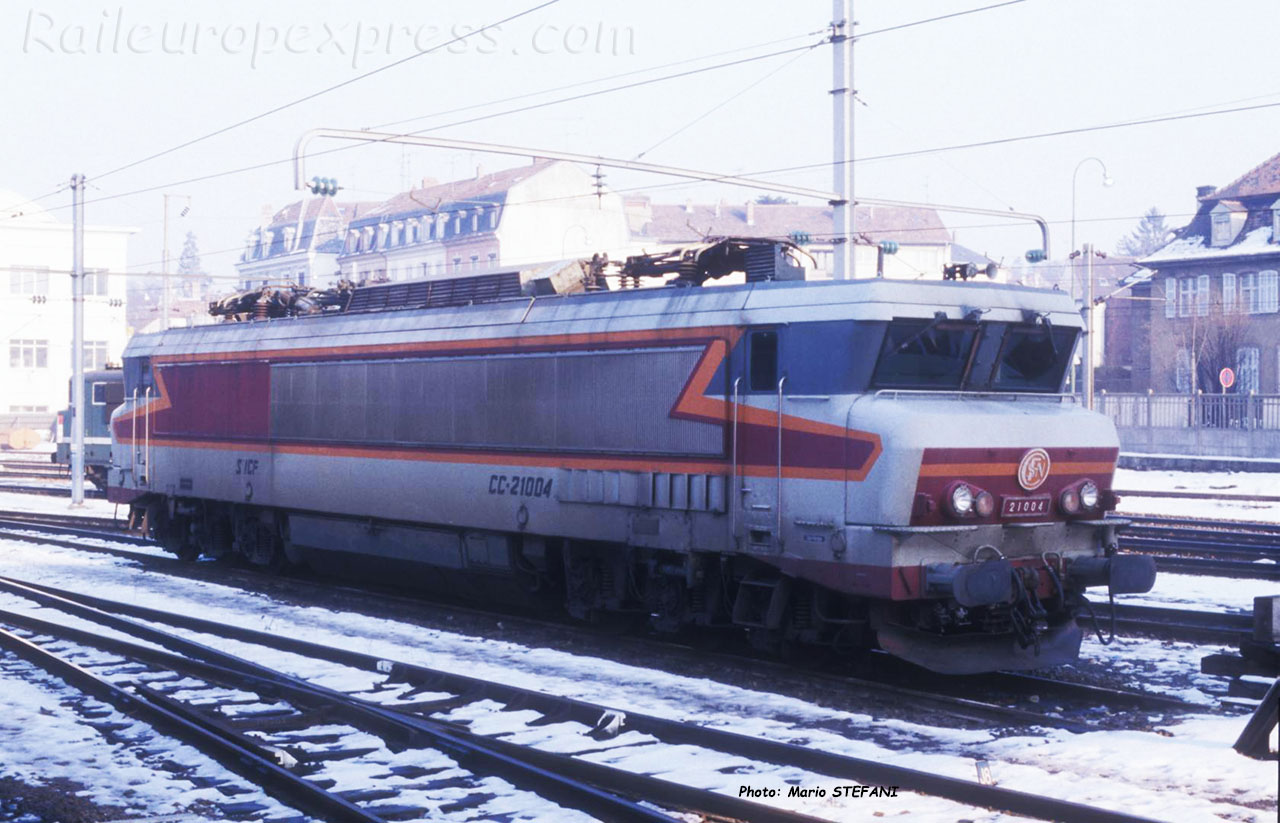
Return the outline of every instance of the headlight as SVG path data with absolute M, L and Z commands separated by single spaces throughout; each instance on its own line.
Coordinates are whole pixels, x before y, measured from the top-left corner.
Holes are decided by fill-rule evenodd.
M 972 491 L 969 486 L 962 483 L 954 487 L 951 492 L 950 497 L 951 508 L 955 514 L 962 516 L 967 515 L 973 510 L 974 500 L 974 496 Z
M 1060 507 L 1065 514 L 1072 515 L 1077 514 L 1080 510 L 1080 495 L 1075 488 L 1068 488 L 1061 493 L 1060 498 Z
M 1079 488 L 1079 497 L 1080 505 L 1085 509 L 1093 509 L 1098 505 L 1099 499 L 1099 492 L 1098 488 L 1094 482 L 1090 480 L 1085 480 Z
M 995 507 L 995 501 L 993 495 L 986 491 L 980 491 L 975 498 L 975 509 L 978 516 L 985 518 L 993 514 Z

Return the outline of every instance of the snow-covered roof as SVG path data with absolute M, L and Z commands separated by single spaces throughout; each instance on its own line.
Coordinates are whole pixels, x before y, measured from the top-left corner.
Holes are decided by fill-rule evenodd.
M 1238 242 L 1226 247 L 1210 247 L 1203 236 L 1195 235 L 1177 239 L 1137 262 L 1143 265 L 1149 265 L 1174 261 L 1187 261 L 1203 259 L 1226 258 L 1246 256 L 1280 255 L 1280 247 L 1272 242 L 1272 226 L 1261 226 L 1249 232 Z

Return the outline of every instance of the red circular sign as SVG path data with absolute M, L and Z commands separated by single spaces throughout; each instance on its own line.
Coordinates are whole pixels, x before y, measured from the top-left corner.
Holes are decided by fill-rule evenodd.
M 1221 369 L 1218 376 L 1221 385 L 1224 389 L 1229 388 L 1235 383 L 1235 373 L 1230 367 Z

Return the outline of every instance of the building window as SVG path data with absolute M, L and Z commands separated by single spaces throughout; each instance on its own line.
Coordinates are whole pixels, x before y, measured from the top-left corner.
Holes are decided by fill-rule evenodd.
M 1191 316 L 1195 297 L 1196 282 L 1195 278 L 1189 277 L 1178 279 L 1179 292 L 1178 297 L 1178 316 L 1185 317 Z
M 460 215 L 456 216 L 455 215 L 453 231 L 454 235 L 461 233 L 462 229 L 462 217 Z
M 107 296 L 109 287 L 108 272 L 106 269 L 90 269 L 85 271 L 84 292 L 85 296 Z
M 1238 283 L 1239 311 L 1243 313 L 1257 313 L 1259 302 L 1258 278 L 1256 273 L 1246 273 L 1238 275 Z
M 49 274 L 48 268 L 36 268 L 12 269 L 10 273 L 10 293 L 28 295 L 48 295 Z
M 1209 312 L 1210 302 L 1210 277 L 1208 274 L 1200 275 L 1196 278 L 1196 314 L 1199 316 L 1207 316 Z
M 1258 302 L 1258 313 L 1274 313 L 1280 310 L 1280 284 L 1277 271 L 1269 270 L 1258 273 L 1259 283 L 1257 302 Z
M 479 258 L 478 255 L 470 255 L 470 270 L 474 272 L 478 267 L 478 262 Z
M 491 270 L 497 267 L 497 253 L 488 253 L 488 265 Z
M 1272 212 L 1273 218 L 1271 239 L 1273 243 L 1280 243 L 1280 208 L 1274 208 Z
M 1229 244 L 1233 238 L 1232 234 L 1230 214 L 1224 213 L 1212 215 L 1212 245 L 1217 246 L 1224 246 Z
M 471 231 L 474 232 L 478 230 L 478 223 L 479 209 L 471 214 Z
M 453 272 L 456 273 L 460 272 L 461 270 L 462 259 L 459 257 L 455 257 L 452 261 L 453 268 Z
M 1222 276 L 1222 308 L 1224 315 L 1236 312 L 1236 275 L 1233 273 L 1224 273 Z
M 48 407 L 41 405 L 9 405 L 9 413 L 17 414 L 24 413 L 48 413 Z
M 1177 392 L 1182 393 L 1189 393 L 1191 390 L 1191 359 L 1189 349 L 1179 349 L 1176 356 L 1175 365 L 1175 387 Z
M 32 339 L 10 339 L 10 368 L 48 368 L 48 341 Z
M 497 208 L 494 208 L 489 211 L 489 229 L 496 229 L 498 220 L 498 212 Z
M 1237 350 L 1236 365 L 1237 378 L 1236 391 L 1243 394 L 1257 393 L 1259 389 L 1259 372 L 1260 350 L 1256 347 L 1242 347 Z
M 83 369 L 87 371 L 102 370 L 107 366 L 107 341 L 85 341 L 83 345 Z
M 1168 277 L 1165 281 L 1165 318 L 1173 318 L 1177 317 L 1178 311 L 1178 287 L 1176 278 Z

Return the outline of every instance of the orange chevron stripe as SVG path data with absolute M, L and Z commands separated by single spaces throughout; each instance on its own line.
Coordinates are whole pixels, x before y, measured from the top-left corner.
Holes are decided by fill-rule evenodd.
M 173 408 L 161 365 L 330 356 L 429 354 L 441 355 L 460 350 L 511 350 L 666 342 L 711 338 L 672 410 L 673 415 L 726 425 L 732 423 L 733 401 L 705 395 L 716 372 L 745 332 L 740 326 L 692 328 L 534 336 L 461 341 L 444 341 L 253 351 L 160 355 L 151 357 L 158 393 L 148 404 L 141 403 L 115 422 L 122 425 L 136 417 Z M 475 459 L 459 460 L 463 453 L 420 451 L 389 452 L 383 449 L 313 447 L 282 444 L 264 448 L 254 444 L 232 441 L 162 440 L 152 436 L 152 444 L 174 447 L 223 448 L 230 450 L 271 450 L 305 455 L 311 449 L 336 456 L 368 457 L 485 463 L 509 465 L 511 459 L 486 452 L 468 453 Z M 883 450 L 879 435 L 852 429 L 783 413 L 781 424 L 784 430 L 872 443 L 872 450 L 861 469 L 783 468 L 783 477 L 856 481 L 864 480 Z M 520 465 L 558 465 L 587 468 L 621 468 L 616 462 L 566 456 L 553 458 L 524 456 Z M 737 403 L 738 422 L 774 428 L 779 425 L 777 412 Z M 723 463 L 653 462 L 650 470 L 701 473 L 725 468 Z M 754 468 L 739 466 L 740 473 L 749 476 L 768 475 L 770 467 Z

